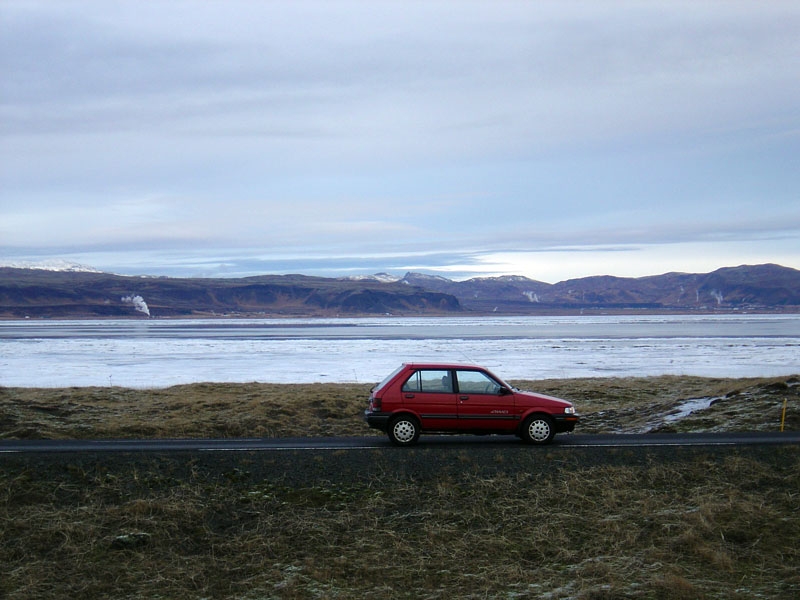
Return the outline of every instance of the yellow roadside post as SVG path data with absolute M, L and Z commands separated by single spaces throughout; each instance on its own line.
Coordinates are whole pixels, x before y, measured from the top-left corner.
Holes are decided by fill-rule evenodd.
M 787 400 L 788 399 L 784 398 L 783 405 L 781 421 L 780 430 L 782 433 L 784 430 L 785 419 L 787 404 Z

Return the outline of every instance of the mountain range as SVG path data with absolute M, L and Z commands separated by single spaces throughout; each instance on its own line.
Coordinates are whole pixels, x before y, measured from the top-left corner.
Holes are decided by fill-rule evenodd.
M 317 316 L 485 314 L 577 314 L 583 312 L 800 312 L 800 271 L 774 264 L 725 267 L 706 274 L 671 273 L 637 278 L 602 276 L 573 279 L 551 284 L 519 276 L 483 277 L 461 281 L 411 272 L 399 278 L 384 274 L 350 278 L 329 278 L 300 275 L 269 275 L 241 278 L 183 278 L 122 276 L 60 265 L 60 269 L 0 267 L 0 318 L 171 317 L 240 316 L 244 317 Z

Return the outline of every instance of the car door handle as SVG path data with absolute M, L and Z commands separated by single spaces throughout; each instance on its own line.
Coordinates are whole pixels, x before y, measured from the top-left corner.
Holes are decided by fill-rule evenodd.
M 415 394 L 411 393 L 406 393 L 404 397 L 408 399 L 412 399 L 415 398 Z
M 460 400 L 465 401 L 469 399 L 469 396 L 463 395 L 459 397 Z

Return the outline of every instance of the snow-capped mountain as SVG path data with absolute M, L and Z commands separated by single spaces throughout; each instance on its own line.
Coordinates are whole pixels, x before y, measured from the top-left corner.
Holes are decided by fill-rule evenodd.
M 385 283 L 393 283 L 399 281 L 400 277 L 381 272 L 376 274 L 368 275 L 359 275 L 343 277 L 337 278 L 346 281 L 373 281 Z
M 23 269 L 29 269 L 62 272 L 79 272 L 100 273 L 104 272 L 89 266 L 60 259 L 53 259 L 42 261 L 7 261 L 0 258 L 0 267 Z

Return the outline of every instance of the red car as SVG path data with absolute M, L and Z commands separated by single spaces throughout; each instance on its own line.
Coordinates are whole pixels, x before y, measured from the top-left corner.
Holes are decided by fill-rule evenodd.
M 371 391 L 369 406 L 364 415 L 369 426 L 387 433 L 392 443 L 401 446 L 416 444 L 421 433 L 515 434 L 530 444 L 548 444 L 556 433 L 573 431 L 579 418 L 570 402 L 541 394 L 519 391 L 483 367 L 454 364 L 429 364 L 407 363 L 398 368 Z

